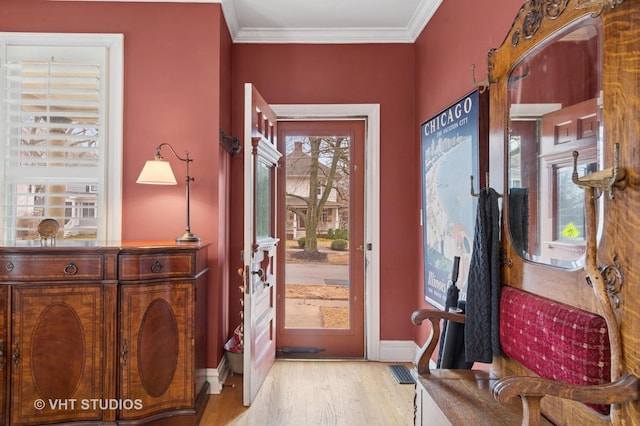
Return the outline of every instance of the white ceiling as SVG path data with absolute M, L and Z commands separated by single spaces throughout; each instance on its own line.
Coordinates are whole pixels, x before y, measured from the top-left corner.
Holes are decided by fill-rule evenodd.
M 411 43 L 415 40 L 437 9 L 442 0 L 270 0 L 220 0 L 234 42 L 251 43 Z
M 53 1 L 90 1 L 199 3 L 220 3 L 234 42 L 241 43 L 412 43 L 418 37 L 443 0 L 49 0 Z

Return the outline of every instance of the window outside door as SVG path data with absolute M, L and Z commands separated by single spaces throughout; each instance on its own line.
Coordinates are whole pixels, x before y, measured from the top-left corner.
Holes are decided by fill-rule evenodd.
M 278 315 L 277 356 L 292 358 L 364 357 L 364 120 L 341 121 L 280 121 L 278 136 L 280 149 L 284 156 L 281 162 L 279 195 L 281 216 L 279 235 L 284 236 L 279 255 Z

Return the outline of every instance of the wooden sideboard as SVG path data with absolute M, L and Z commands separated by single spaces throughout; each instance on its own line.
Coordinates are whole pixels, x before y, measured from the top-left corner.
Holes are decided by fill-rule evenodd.
M 42 246 L 38 243 L 32 247 L 0 247 L 0 425 L 25 425 L 81 422 L 85 424 L 113 424 L 196 425 L 207 402 L 209 383 L 205 380 L 206 343 L 207 244 L 143 243 L 91 246 L 72 245 Z

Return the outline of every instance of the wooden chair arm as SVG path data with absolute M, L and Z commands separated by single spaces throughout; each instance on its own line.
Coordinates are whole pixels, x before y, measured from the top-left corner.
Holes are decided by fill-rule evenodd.
M 640 396 L 640 386 L 638 378 L 630 374 L 626 374 L 614 382 L 601 385 L 575 385 L 562 383 L 537 377 L 521 376 L 513 376 L 498 380 L 493 389 L 494 396 L 498 401 L 505 403 L 517 396 L 530 395 L 548 395 L 587 403 L 608 405 L 638 400 Z
M 545 396 L 553 396 L 585 403 L 609 405 L 623 403 L 640 399 L 640 386 L 638 377 L 626 374 L 619 379 L 611 383 L 600 385 L 574 385 L 562 383 L 537 377 L 523 376 L 513 376 L 500 379 L 493 388 L 493 395 L 500 403 L 506 403 L 518 396 L 522 398 L 523 410 L 523 424 L 535 425 L 540 423 L 540 400 Z
M 421 325 L 423 320 L 426 319 L 433 323 L 435 319 L 439 324 L 439 321 L 443 319 L 452 321 L 458 323 L 465 323 L 465 315 L 460 313 L 454 312 L 448 312 L 432 309 L 422 309 L 414 311 L 411 317 L 412 322 L 416 325 Z
M 418 374 L 430 374 L 429 364 L 432 355 L 440 339 L 440 321 L 444 319 L 458 323 L 465 323 L 465 318 L 464 314 L 453 312 L 448 312 L 431 309 L 422 309 L 414 311 L 411 317 L 412 322 L 416 325 L 421 325 L 424 319 L 429 320 L 432 327 L 431 334 L 419 352 L 416 364 Z

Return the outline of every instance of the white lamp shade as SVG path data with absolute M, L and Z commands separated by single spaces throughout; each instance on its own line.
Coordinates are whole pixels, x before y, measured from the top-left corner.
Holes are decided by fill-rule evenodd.
M 136 183 L 144 184 L 167 185 L 178 185 L 169 162 L 159 159 L 147 161 L 138 178 Z

